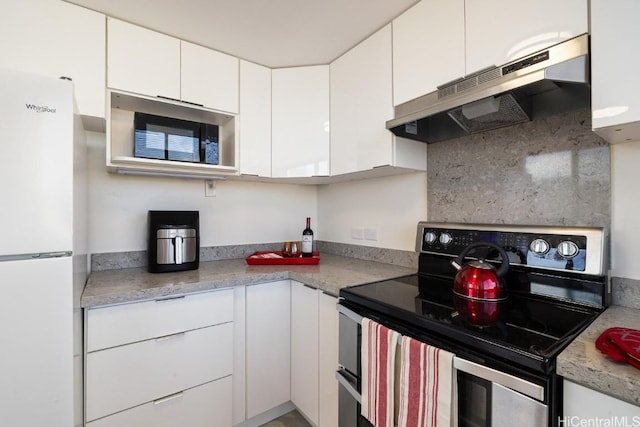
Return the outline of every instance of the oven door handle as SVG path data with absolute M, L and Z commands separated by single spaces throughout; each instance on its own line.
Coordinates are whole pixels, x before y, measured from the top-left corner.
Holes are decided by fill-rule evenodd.
M 486 380 L 491 382 L 496 383 L 532 398 L 540 401 L 544 401 L 545 395 L 544 387 L 538 385 L 506 373 L 474 363 L 456 356 L 454 358 L 453 365 L 455 369 Z
M 359 403 L 361 403 L 361 394 L 357 390 L 353 383 L 353 381 L 349 379 L 350 375 L 342 369 L 336 371 L 335 376 L 340 386 L 344 387 L 345 390 Z

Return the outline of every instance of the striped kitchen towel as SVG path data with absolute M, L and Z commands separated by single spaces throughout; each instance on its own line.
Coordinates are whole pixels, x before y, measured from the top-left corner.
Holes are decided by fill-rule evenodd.
M 453 366 L 453 354 L 404 336 L 401 343 L 401 363 L 400 378 L 398 427 L 450 427 L 452 418 Z
M 363 317 L 362 326 L 361 363 L 362 374 L 361 395 L 361 414 L 376 427 L 393 427 L 395 423 L 394 416 L 394 389 L 395 367 L 395 355 L 398 341 L 400 334 L 369 319 Z

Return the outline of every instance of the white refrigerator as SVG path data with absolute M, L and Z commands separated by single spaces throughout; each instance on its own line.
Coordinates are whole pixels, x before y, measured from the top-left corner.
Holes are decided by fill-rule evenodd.
M 0 426 L 29 426 L 68 427 L 82 423 L 82 319 L 79 301 L 87 276 L 86 211 L 86 142 L 80 119 L 75 113 L 73 83 L 68 81 L 0 69 L 0 229 Z

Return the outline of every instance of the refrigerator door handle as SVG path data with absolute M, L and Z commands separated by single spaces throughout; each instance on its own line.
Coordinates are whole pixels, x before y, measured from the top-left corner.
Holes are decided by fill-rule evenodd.
M 21 254 L 9 255 L 0 256 L 0 262 L 9 261 L 31 260 L 35 259 L 58 258 L 68 257 L 72 256 L 72 251 L 60 251 L 58 252 L 36 253 Z
M 38 254 L 37 258 L 58 258 L 62 257 L 71 256 L 73 252 L 69 251 L 62 251 L 58 252 L 54 252 L 42 253 Z

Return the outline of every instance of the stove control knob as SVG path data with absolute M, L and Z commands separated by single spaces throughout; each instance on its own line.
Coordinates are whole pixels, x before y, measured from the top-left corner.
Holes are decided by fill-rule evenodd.
M 549 243 L 546 240 L 538 238 L 538 239 L 533 240 L 530 244 L 529 248 L 534 254 L 539 256 L 543 256 L 549 251 L 550 247 Z
M 579 248 L 577 244 L 571 241 L 563 241 L 558 244 L 557 249 L 558 254 L 562 257 L 567 259 L 574 258 L 579 252 Z
M 439 242 L 446 246 L 446 245 L 450 244 L 453 240 L 453 238 L 450 233 L 445 232 L 443 232 L 440 236 Z
M 437 234 L 433 231 L 427 231 L 424 236 L 424 242 L 430 245 L 434 243 L 437 239 Z

